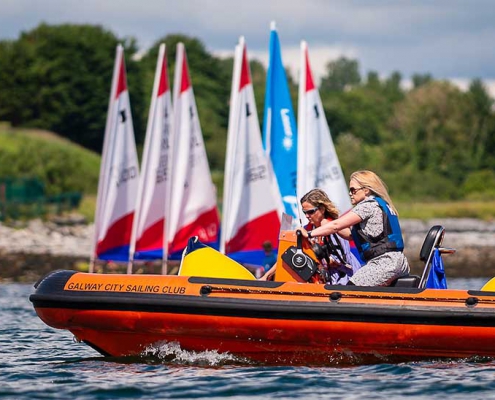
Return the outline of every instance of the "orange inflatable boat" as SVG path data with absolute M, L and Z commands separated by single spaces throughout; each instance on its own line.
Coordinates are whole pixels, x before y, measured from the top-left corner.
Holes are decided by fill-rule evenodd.
M 295 232 L 283 231 L 281 235 L 275 281 L 258 281 L 240 265 L 212 249 L 192 240 L 183 258 L 179 275 L 135 275 L 78 273 L 73 271 L 55 271 L 36 284 L 36 291 L 30 298 L 40 318 L 49 326 L 70 331 L 77 340 L 85 342 L 103 355 L 115 356 L 138 355 L 150 347 L 166 343 L 178 343 L 182 349 L 190 351 L 216 350 L 220 353 L 229 353 L 244 360 L 275 364 L 294 364 L 325 365 L 337 360 L 353 362 L 388 362 L 436 358 L 453 358 L 479 356 L 495 357 L 495 292 L 490 284 L 481 290 L 424 289 L 420 277 L 411 277 L 397 281 L 393 287 L 371 287 L 337 286 L 304 282 L 319 263 L 308 243 L 297 243 Z M 439 248 L 444 228 L 429 233 L 422 250 L 424 258 L 431 257 L 432 248 Z

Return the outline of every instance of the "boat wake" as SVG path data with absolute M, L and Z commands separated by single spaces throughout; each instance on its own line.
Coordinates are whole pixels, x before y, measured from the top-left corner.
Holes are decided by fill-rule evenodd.
M 209 366 L 237 365 L 242 364 L 242 365 L 251 364 L 249 361 L 241 357 L 237 357 L 229 353 L 220 353 L 215 350 L 209 350 L 198 352 L 185 350 L 181 348 L 179 342 L 158 342 L 146 348 L 140 355 L 147 358 L 158 358 L 160 361 L 180 365 Z

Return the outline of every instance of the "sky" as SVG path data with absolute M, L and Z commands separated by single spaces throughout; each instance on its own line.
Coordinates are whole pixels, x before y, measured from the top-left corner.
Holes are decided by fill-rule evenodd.
M 120 37 L 135 37 L 142 52 L 168 34 L 179 33 L 198 38 L 203 42 L 208 50 L 217 55 L 232 55 L 239 36 L 245 36 L 250 58 L 256 58 L 267 65 L 270 22 L 275 20 L 281 44 L 283 61 L 297 81 L 300 40 L 308 41 L 312 69 L 317 80 L 325 73 L 327 63 L 342 56 L 358 60 L 361 74 L 365 76 L 370 71 L 376 71 L 383 79 L 395 71 L 401 72 L 406 87 L 414 73 L 429 73 L 436 79 L 444 79 L 452 81 L 464 89 L 473 78 L 481 78 L 495 99 L 495 0 L 242 0 L 0 0 L 0 40 L 18 38 L 21 32 L 31 30 L 43 22 L 50 24 L 72 23 L 101 25 Z

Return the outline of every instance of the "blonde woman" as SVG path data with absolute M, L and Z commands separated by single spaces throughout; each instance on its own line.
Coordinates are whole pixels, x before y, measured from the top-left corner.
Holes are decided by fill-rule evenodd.
M 356 171 L 350 176 L 349 191 L 354 208 L 344 215 L 311 230 L 301 229 L 303 236 L 310 238 L 325 236 L 336 233 L 348 239 L 353 239 L 362 259 L 367 262 L 350 279 L 349 284 L 360 286 L 387 286 L 397 278 L 408 275 L 410 269 L 406 258 L 403 252 L 403 240 L 398 218 L 398 213 L 391 200 L 385 184 L 373 171 Z M 344 230 L 351 227 L 351 233 Z

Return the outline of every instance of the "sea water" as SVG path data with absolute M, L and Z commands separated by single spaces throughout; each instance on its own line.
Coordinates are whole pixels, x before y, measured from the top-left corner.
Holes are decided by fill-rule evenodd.
M 250 398 L 271 399 L 275 398 L 328 399 L 484 399 L 495 398 L 495 360 L 484 358 L 444 361 L 436 360 L 395 364 L 384 364 L 312 368 L 308 367 L 248 365 L 235 359 L 232 355 L 219 354 L 214 351 L 195 353 L 184 351 L 176 344 L 170 344 L 151 349 L 147 356 L 128 358 L 104 358 L 84 344 L 75 342 L 69 332 L 48 327 L 37 316 L 28 297 L 34 290 L 33 285 L 17 284 L 0 284 L 0 399 L 113 399 L 224 398 L 245 399 Z M 448 287 L 463 289 L 479 289 L 488 279 L 450 279 Z

